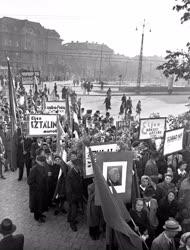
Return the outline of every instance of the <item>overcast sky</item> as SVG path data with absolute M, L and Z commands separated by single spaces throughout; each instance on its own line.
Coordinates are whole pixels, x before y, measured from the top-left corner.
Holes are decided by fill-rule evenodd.
M 139 54 L 143 20 L 145 17 L 147 25 L 145 29 L 144 50 L 144 55 L 149 56 L 153 55 L 164 56 L 166 49 L 183 49 L 189 40 L 190 21 L 184 25 L 180 24 L 180 14 L 172 10 L 172 6 L 175 4 L 175 0 L 37 0 L 6 0 L 1 2 L 0 13 L 0 17 L 6 16 L 40 22 L 45 28 L 54 29 L 59 33 L 64 42 L 77 41 L 83 42 L 87 41 L 92 42 L 105 43 L 117 53 L 123 54 L 127 56 L 134 56 Z M 151 27 L 152 33 L 148 32 Z M 135 30 L 138 26 L 138 31 Z

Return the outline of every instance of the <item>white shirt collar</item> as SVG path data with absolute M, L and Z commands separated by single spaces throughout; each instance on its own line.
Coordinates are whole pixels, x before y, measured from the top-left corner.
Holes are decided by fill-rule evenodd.
M 179 175 L 182 174 L 182 175 L 186 174 L 186 170 L 181 171 L 180 169 L 177 169 Z
M 144 191 L 145 191 L 146 187 L 144 187 L 140 184 L 141 189 Z

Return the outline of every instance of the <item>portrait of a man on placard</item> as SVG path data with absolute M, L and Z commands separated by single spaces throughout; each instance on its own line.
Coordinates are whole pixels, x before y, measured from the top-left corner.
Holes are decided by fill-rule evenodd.
M 107 170 L 107 182 L 109 186 L 111 185 L 110 182 L 114 185 L 112 186 L 118 186 L 122 185 L 122 166 L 109 166 Z

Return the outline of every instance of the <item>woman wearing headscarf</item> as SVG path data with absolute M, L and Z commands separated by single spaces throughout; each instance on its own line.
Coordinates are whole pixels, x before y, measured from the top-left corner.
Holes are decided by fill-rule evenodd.
M 169 190 L 167 195 L 165 197 L 160 200 L 157 212 L 157 214 L 159 222 L 159 228 L 162 232 L 162 228 L 165 223 L 165 221 L 169 219 L 171 217 L 176 218 L 177 214 L 179 210 L 178 202 L 176 198 L 176 194 L 174 190 Z

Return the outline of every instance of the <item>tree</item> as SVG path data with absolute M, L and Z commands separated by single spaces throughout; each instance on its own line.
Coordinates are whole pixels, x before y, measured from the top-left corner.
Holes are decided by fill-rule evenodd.
M 181 18 L 181 23 L 185 23 L 183 22 L 190 20 L 190 0 L 177 0 L 175 1 L 182 3 L 180 4 L 176 4 L 173 8 L 173 10 L 175 10 L 179 12 L 179 11 L 183 11 L 183 14 Z
M 174 76 L 175 80 L 176 81 L 181 78 L 188 80 L 190 79 L 190 44 L 189 41 L 186 45 L 186 51 L 183 50 L 179 51 L 173 51 L 167 50 L 166 53 L 167 54 L 165 58 L 166 62 L 156 68 L 159 70 L 162 70 L 163 74 L 167 77 L 172 76 Z M 181 18 L 181 23 L 183 23 L 189 20 L 190 20 L 190 0 L 175 0 L 179 3 L 180 1 L 180 4 L 176 4 L 173 8 L 173 10 L 179 11 L 183 11 L 183 14 Z

